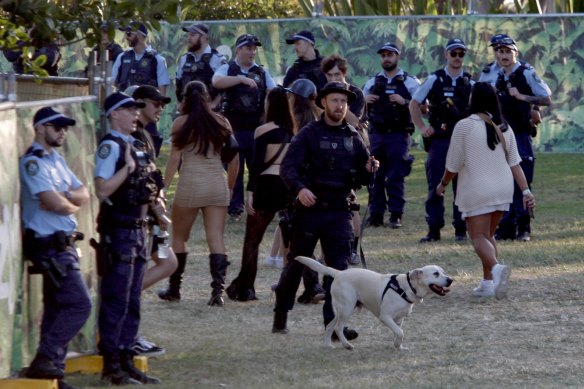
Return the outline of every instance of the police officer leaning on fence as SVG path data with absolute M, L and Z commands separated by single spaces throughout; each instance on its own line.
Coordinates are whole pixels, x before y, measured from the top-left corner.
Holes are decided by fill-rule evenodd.
M 80 330 L 90 315 L 91 301 L 87 288 L 80 273 L 79 256 L 75 246 L 75 241 L 82 238 L 82 234 L 76 232 L 77 222 L 74 215 L 89 199 L 89 192 L 69 168 L 64 159 L 55 149 L 63 145 L 69 126 L 75 125 L 75 121 L 50 107 L 46 107 L 37 111 L 33 119 L 35 135 L 34 142 L 20 160 L 20 176 L 22 187 L 22 221 L 25 231 L 23 248 L 25 257 L 34 264 L 28 269 L 33 273 L 43 273 L 43 295 L 44 309 L 41 326 L 39 347 L 36 355 L 25 375 L 30 378 L 59 379 L 59 389 L 72 388 L 63 381 L 65 361 L 68 343 Z
M 428 195 L 425 203 L 426 219 L 429 229 L 427 235 L 421 238 L 419 242 L 431 242 L 440 240 L 440 229 L 445 226 L 444 216 L 445 212 L 444 197 L 436 195 L 436 189 L 442 178 L 453 128 L 459 120 L 465 117 L 469 108 L 469 99 L 473 83 L 469 73 L 463 71 L 464 57 L 467 51 L 464 43 L 461 39 L 455 38 L 448 41 L 445 51 L 447 66 L 431 74 L 427 79 L 418 89 L 413 96 L 409 107 L 412 119 L 422 134 L 424 143 L 424 148 L 429 153 L 425 163 L 428 188 Z M 453 199 L 453 225 L 455 229 L 455 241 L 466 241 L 466 226 Z M 427 98 L 430 104 L 429 125 L 425 124 L 422 118 L 421 106 Z M 453 193 L 456 194 L 457 181 L 453 179 Z
M 212 79 L 213 86 L 222 91 L 223 95 L 221 111 L 226 116 L 234 130 L 234 134 L 239 146 L 239 156 L 240 160 L 239 171 L 232 197 L 228 210 L 229 215 L 236 220 L 240 218 L 244 208 L 244 197 L 243 178 L 245 164 L 249 170 L 253 154 L 254 134 L 255 129 L 262 123 L 264 112 L 264 101 L 268 90 L 272 89 L 277 86 L 268 71 L 255 62 L 255 57 L 257 53 L 257 47 L 262 44 L 254 34 L 243 34 L 237 38 L 235 43 L 236 51 L 235 58 L 227 64 L 222 65 L 215 73 Z
M 209 45 L 208 36 L 209 29 L 207 25 L 203 24 L 194 24 L 187 28 L 183 26 L 182 30 L 187 32 L 187 44 L 188 52 L 182 56 L 180 58 L 176 74 L 176 94 L 178 102 L 182 102 L 183 87 L 191 81 L 197 80 L 204 83 L 208 90 L 212 100 L 210 105 L 213 109 L 220 103 L 220 96 L 218 91 L 212 84 L 212 78 L 216 70 L 225 63 L 225 59 L 214 49 Z
M 140 321 L 140 299 L 147 258 L 146 245 L 146 218 L 148 205 L 154 203 L 163 186 L 159 172 L 153 170 L 153 165 L 141 142 L 135 140 L 130 134 L 135 130 L 138 118 L 137 108 L 143 108 L 145 104 L 136 101 L 125 93 L 116 92 L 105 98 L 104 109 L 110 125 L 110 130 L 100 143 L 96 154 L 95 183 L 96 194 L 101 203 L 97 222 L 101 248 L 98 267 L 101 277 L 101 302 L 98 321 L 100 340 L 98 347 L 104 360 L 102 379 L 109 384 L 118 385 L 141 383 L 159 383 L 158 379 L 146 375 L 133 366 L 134 353 L 130 348 L 137 334 Z
M 316 245 L 320 239 L 326 265 L 341 270 L 347 269 L 347 262 L 351 254 L 351 243 L 353 239 L 353 230 L 351 216 L 351 208 L 348 200 L 350 192 L 369 182 L 372 173 L 380 164 L 372 157 L 355 129 L 346 123 L 345 117 L 348 106 L 355 100 L 355 94 L 347 89 L 346 83 L 332 82 L 326 84 L 317 97 L 318 105 L 325 110 L 320 120 L 314 121 L 303 127 L 293 139 L 281 166 L 280 175 L 291 192 L 297 196 L 290 250 L 287 264 L 283 271 L 275 291 L 276 295 L 275 313 L 272 332 L 277 333 L 287 333 L 287 313 L 292 309 L 304 266 L 293 258 L 299 255 L 312 256 Z M 327 292 L 323 312 L 325 327 L 334 317 L 331 301 L 330 290 L 332 278 L 324 277 L 323 285 Z M 356 331 L 345 328 L 345 333 L 348 339 L 355 339 L 358 335 Z
M 165 58 L 156 52 L 147 42 L 148 30 L 144 24 L 137 22 L 133 22 L 127 27 L 119 29 L 124 32 L 130 48 L 116 58 L 112 68 L 112 78 L 116 87 L 119 91 L 123 91 L 130 86 L 135 85 L 149 85 L 157 87 L 163 95 L 166 95 L 166 89 L 170 82 Z
M 532 104 L 547 106 L 551 104 L 551 91 L 545 82 L 538 77 L 534 69 L 517 61 L 518 49 L 514 40 L 510 36 L 499 40 L 494 47 L 497 60 L 501 67 L 495 85 L 501 106 L 504 118 L 513 130 L 517 143 L 518 150 L 522 160 L 521 165 L 529 186 L 533 182 L 535 158 L 532 146 L 532 136 L 536 136 L 535 127 L 532 120 Z M 519 186 L 515 184 L 513 203 L 500 222 L 499 227 L 495 235 L 496 239 L 516 239 L 529 242 L 531 234 L 530 216 L 527 209 L 523 208 L 523 194 Z
M 369 209 L 370 215 L 368 223 L 373 226 L 382 226 L 385 208 L 390 212 L 389 224 L 391 228 L 400 228 L 405 205 L 405 178 L 411 173 L 413 158 L 409 153 L 410 135 L 414 130 L 408 106 L 413 94 L 419 86 L 419 81 L 406 73 L 398 66 L 401 52 L 395 44 L 387 42 L 377 52 L 380 56 L 383 70 L 365 83 L 364 92 L 368 108 L 371 154 L 379 159 L 381 166 L 375 178 L 373 188 L 369 187 L 370 202 Z
M 309 31 L 301 31 L 286 40 L 286 44 L 294 44 L 295 51 L 298 58 L 287 70 L 283 82 L 283 87 L 289 87 L 296 79 L 308 79 L 314 83 L 318 91 L 327 83 L 327 79 L 321 69 L 321 63 L 323 58 L 315 47 L 316 42 L 313 34 Z

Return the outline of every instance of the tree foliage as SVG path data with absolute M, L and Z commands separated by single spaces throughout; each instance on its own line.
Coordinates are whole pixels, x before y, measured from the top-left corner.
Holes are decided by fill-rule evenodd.
M 205 0 L 197 0 L 184 14 L 185 20 L 221 20 L 244 19 L 262 19 L 293 18 L 303 16 L 303 12 L 297 0 L 290 1 L 268 0 L 219 0 L 215 1 Z

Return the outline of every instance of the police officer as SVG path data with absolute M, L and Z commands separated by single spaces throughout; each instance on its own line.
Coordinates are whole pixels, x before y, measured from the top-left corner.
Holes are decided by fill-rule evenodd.
M 60 49 L 57 45 L 43 42 L 37 42 L 31 60 L 32 61 L 43 55 L 46 57 L 46 62 L 40 67 L 45 70 L 46 70 L 49 76 L 58 76 L 58 63 L 61 57 Z M 22 58 L 23 52 L 21 50 L 9 51 L 7 50 L 2 52 L 8 61 L 12 63 L 14 72 L 18 74 L 29 74 L 31 73 L 30 69 L 24 67 L 24 63 Z
M 319 106 L 325 110 L 320 120 L 314 121 L 303 127 L 293 139 L 281 166 L 280 174 L 288 189 L 296 196 L 297 200 L 288 262 L 282 273 L 275 291 L 276 297 L 275 312 L 272 333 L 287 333 L 287 312 L 293 308 L 295 295 L 298 289 L 304 265 L 294 260 L 297 255 L 312 256 L 318 240 L 320 239 L 326 265 L 341 270 L 347 269 L 347 262 L 351 254 L 351 243 L 353 236 L 350 205 L 348 199 L 351 190 L 369 182 L 372 173 L 380 164 L 372 157 L 355 129 L 344 120 L 349 105 L 354 102 L 356 95 L 348 90 L 346 84 L 338 82 L 330 82 L 320 91 L 317 100 Z M 334 317 L 330 293 L 327 293 L 323 310 L 325 327 Z M 347 339 L 355 339 L 358 335 L 355 331 L 344 328 Z M 324 277 L 324 289 L 329 292 L 332 281 L 331 277 Z
M 161 177 L 152 170 L 152 164 L 141 142 L 137 142 L 130 134 L 135 131 L 138 114 L 137 108 L 143 108 L 145 103 L 140 103 L 124 93 L 116 92 L 106 98 L 104 104 L 105 116 L 109 119 L 110 130 L 100 143 L 96 154 L 95 183 L 96 194 L 101 203 L 97 222 L 101 240 L 102 254 L 99 260 L 102 268 L 100 289 L 101 301 L 98 322 L 100 336 L 99 349 L 104 361 L 102 379 L 109 384 L 116 385 L 144 383 L 159 383 L 158 379 L 146 375 L 134 367 L 133 360 L 134 353 L 130 348 L 136 337 L 140 321 L 140 299 L 147 255 L 146 248 L 146 218 L 148 205 L 154 202 L 162 186 Z
M 235 45 L 236 54 L 234 60 L 219 67 L 211 80 L 214 87 L 222 91 L 222 111 L 229 121 L 234 131 L 235 137 L 239 145 L 239 156 L 240 160 L 239 171 L 228 211 L 233 220 L 239 220 L 244 208 L 243 178 L 245 165 L 249 170 L 253 153 L 254 131 L 262 122 L 264 111 L 264 100 L 268 90 L 277 86 L 268 71 L 255 62 L 256 50 L 262 44 L 254 34 L 243 34 L 237 38 Z
M 419 240 L 423 243 L 440 240 L 440 229 L 445 226 L 444 217 L 445 210 L 443 197 L 436 194 L 436 188 L 440 182 L 445 168 L 446 157 L 453 128 L 458 121 L 466 116 L 469 106 L 469 99 L 473 83 L 471 75 L 463 70 L 464 57 L 467 51 L 464 42 L 457 37 L 448 41 L 446 46 L 445 55 L 447 64 L 445 68 L 432 73 L 413 95 L 409 108 L 413 122 L 419 129 L 423 137 L 424 147 L 429 154 L 425 163 L 428 188 L 428 195 L 425 203 L 426 213 L 426 219 L 429 229 L 428 234 Z M 466 226 L 453 199 L 453 225 L 455 229 L 455 241 L 466 241 Z M 421 106 L 428 98 L 430 107 L 429 125 L 425 124 L 422 118 Z M 457 181 L 453 179 L 453 193 L 456 194 Z
M 285 40 L 287 44 L 294 44 L 294 48 L 297 56 L 298 57 L 294 64 L 287 69 L 283 82 L 283 87 L 289 87 L 296 79 L 308 79 L 314 83 L 319 91 L 326 83 L 327 79 L 321 70 L 322 57 L 319 52 L 315 47 L 315 38 L 311 32 L 305 30 L 297 33 Z
M 151 85 L 157 87 L 163 95 L 166 95 L 166 89 L 170 82 L 165 58 L 156 52 L 147 42 L 148 30 L 144 24 L 137 22 L 132 22 L 128 27 L 119 29 L 125 32 L 126 38 L 130 48 L 122 54 L 117 57 L 112 68 L 112 78 L 118 90 L 123 91 L 130 86 L 135 85 Z
M 225 64 L 225 59 L 214 49 L 209 45 L 208 38 L 209 27 L 204 24 L 195 24 L 187 28 L 183 26 L 182 30 L 187 32 L 187 44 L 188 52 L 182 56 L 180 58 L 176 74 L 176 94 L 178 103 L 182 101 L 183 88 L 189 82 L 195 80 L 203 82 L 210 94 L 212 100 L 211 107 L 214 108 L 220 103 L 220 96 L 217 90 L 213 86 L 211 81 L 214 73 L 221 65 Z
M 514 40 L 508 37 L 498 41 L 495 47 L 497 62 L 501 65 L 495 85 L 502 109 L 503 116 L 514 132 L 517 142 L 518 150 L 522 160 L 521 165 L 529 186 L 533 180 L 535 158 L 532 146 L 533 124 L 531 118 L 532 104 L 546 106 L 551 104 L 551 92 L 548 86 L 537 75 L 534 69 L 523 64 L 518 61 L 518 49 Z M 521 189 L 515 184 L 513 203 L 509 210 L 504 216 L 495 235 L 496 239 L 516 239 L 529 242 L 531 235 L 530 216 L 527 209 L 523 208 L 523 195 Z
M 63 381 L 67 345 L 84 325 L 90 314 L 91 308 L 91 300 L 79 268 L 79 256 L 74 243 L 80 236 L 76 231 L 77 223 L 74 215 L 89 199 L 88 190 L 68 167 L 65 160 L 55 149 L 63 145 L 69 126 L 75 125 L 75 121 L 50 107 L 46 107 L 37 111 L 33 119 L 35 135 L 33 144 L 20 159 L 20 176 L 22 188 L 22 222 L 25 229 L 24 246 L 24 254 L 33 264 L 32 268 L 43 274 L 43 293 L 44 311 L 41 324 L 40 341 L 37 353 L 26 373 L 27 377 L 45 379 L 59 379 L 59 388 L 72 388 Z
M 107 51 L 107 60 L 113 65 L 118 56 L 124 52 L 123 48 L 118 44 L 114 41 L 110 41 L 109 34 L 110 24 L 104 21 L 100 27 L 101 39 L 100 43 L 95 46 L 92 50 L 95 60 L 95 68 L 99 71 L 101 64 L 101 48 L 103 47 L 104 54 Z M 85 68 L 85 76 L 87 77 L 89 66 Z
M 409 155 L 410 136 L 414 129 L 408 107 L 410 101 L 419 84 L 418 80 L 404 72 L 399 66 L 401 51 L 395 44 L 387 42 L 377 52 L 380 57 L 383 70 L 365 83 L 364 92 L 368 109 L 369 127 L 371 147 L 371 154 L 378 158 L 381 166 L 375 177 L 373 187 L 369 189 L 370 200 L 369 205 L 370 216 L 368 222 L 371 226 L 382 226 L 385 208 L 390 212 L 389 226 L 394 229 L 402 227 L 402 218 L 405 206 L 405 179 L 411 172 L 413 157 Z

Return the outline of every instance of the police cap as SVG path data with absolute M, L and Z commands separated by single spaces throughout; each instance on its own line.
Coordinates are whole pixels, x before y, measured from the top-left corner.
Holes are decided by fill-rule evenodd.
M 57 127 L 61 128 L 75 125 L 76 123 L 75 119 L 70 118 L 50 107 L 43 107 L 36 112 L 33 119 L 33 125 L 35 128 L 48 123 L 52 124 Z
M 110 115 L 114 110 L 121 108 L 132 108 L 130 107 L 145 108 L 145 103 L 141 102 L 137 102 L 131 97 L 124 93 L 120 92 L 114 92 L 107 97 L 104 102 L 104 109 L 106 117 Z

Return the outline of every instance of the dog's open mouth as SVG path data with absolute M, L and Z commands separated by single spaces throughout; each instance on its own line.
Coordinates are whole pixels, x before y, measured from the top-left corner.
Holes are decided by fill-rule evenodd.
M 432 291 L 437 294 L 441 296 L 445 296 L 450 290 L 448 288 L 442 287 L 436 284 L 430 284 L 429 286 Z

